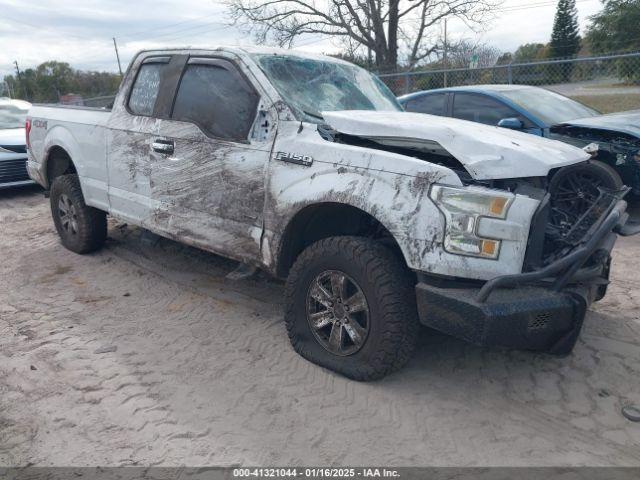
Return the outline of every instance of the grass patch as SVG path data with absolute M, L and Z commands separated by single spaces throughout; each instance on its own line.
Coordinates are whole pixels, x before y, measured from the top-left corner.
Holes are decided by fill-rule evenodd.
M 640 109 L 640 94 L 611 94 L 609 95 L 586 95 L 572 96 L 573 99 L 604 113 L 611 113 L 623 111 Z

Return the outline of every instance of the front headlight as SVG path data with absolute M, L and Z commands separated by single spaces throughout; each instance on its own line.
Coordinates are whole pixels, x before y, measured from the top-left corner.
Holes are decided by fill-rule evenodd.
M 498 259 L 501 241 L 478 235 L 478 227 L 480 218 L 485 217 L 504 219 L 515 196 L 506 193 L 502 195 L 500 192 L 465 189 L 435 185 L 431 188 L 430 197 L 446 218 L 446 228 L 444 242 L 444 248 L 448 253 L 492 259 Z

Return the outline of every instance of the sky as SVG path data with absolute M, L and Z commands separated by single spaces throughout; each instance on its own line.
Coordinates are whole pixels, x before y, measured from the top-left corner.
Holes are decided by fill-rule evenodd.
M 241 45 L 254 43 L 251 35 L 230 25 L 224 2 L 209 0 L 0 0 L 0 80 L 4 75 L 15 72 L 13 62 L 17 61 L 21 69 L 33 67 L 47 60 L 66 61 L 77 69 L 114 71 L 118 69 L 112 37 L 117 39 L 123 70 L 136 52 L 144 48 L 179 46 Z M 449 24 L 449 38 L 453 40 L 465 38 L 475 42 L 486 42 L 503 51 L 513 51 L 522 43 L 547 42 L 551 33 L 557 0 L 504 0 L 501 7 L 494 12 L 495 19 L 480 31 L 472 31 L 460 20 L 451 20 Z M 331 39 L 320 36 L 307 36 L 299 39 L 294 48 L 321 53 L 334 53 L 339 48 Z M 601 9 L 601 0 L 577 0 L 580 24 L 583 30 L 588 23 L 588 17 Z

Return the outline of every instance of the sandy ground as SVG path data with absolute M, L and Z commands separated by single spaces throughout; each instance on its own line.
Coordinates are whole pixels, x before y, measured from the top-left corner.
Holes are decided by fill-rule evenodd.
M 416 358 L 402 371 L 374 384 L 349 381 L 303 360 L 290 348 L 282 320 L 282 284 L 262 277 L 233 283 L 223 277 L 234 268 L 233 262 L 165 240 L 154 242 L 131 227 L 111 225 L 109 242 L 100 253 L 78 257 L 58 244 L 46 201 L 37 190 L 0 191 L 0 465 L 197 465 L 272 464 L 516 466 L 525 465 L 640 465 L 640 424 L 627 421 L 619 412 L 625 403 L 640 403 L 640 239 L 622 239 L 617 247 L 610 295 L 590 311 L 582 337 L 573 354 L 566 358 L 494 349 L 482 349 L 424 330 Z

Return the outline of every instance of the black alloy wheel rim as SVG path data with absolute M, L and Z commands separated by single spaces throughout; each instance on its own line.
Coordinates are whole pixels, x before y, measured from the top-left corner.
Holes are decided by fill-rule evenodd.
M 326 270 L 317 275 L 310 284 L 307 294 L 307 319 L 310 327 L 317 341 L 329 352 L 338 356 L 346 356 L 354 354 L 364 346 L 370 330 L 370 309 L 364 293 L 358 284 L 349 276 L 339 270 Z

